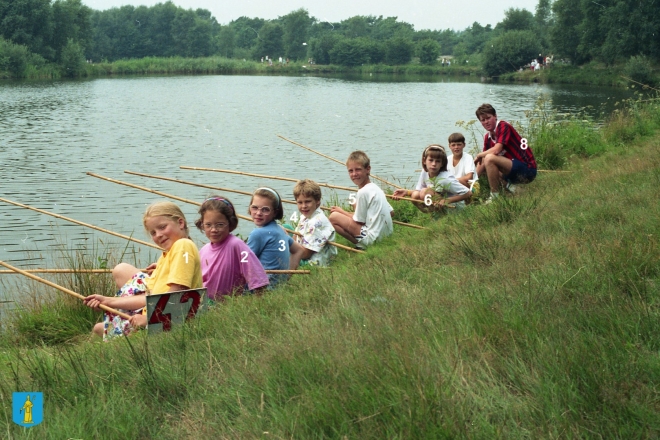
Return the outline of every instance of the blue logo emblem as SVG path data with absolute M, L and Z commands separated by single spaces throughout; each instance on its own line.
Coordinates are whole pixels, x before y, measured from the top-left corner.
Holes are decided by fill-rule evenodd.
M 12 395 L 13 421 L 17 424 L 24 427 L 31 427 L 37 425 L 43 421 L 43 392 L 14 392 Z

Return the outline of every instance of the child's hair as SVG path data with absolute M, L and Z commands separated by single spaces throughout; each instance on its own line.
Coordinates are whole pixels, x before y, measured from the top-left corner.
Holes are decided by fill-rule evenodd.
M 359 150 L 352 152 L 349 156 L 346 162 L 347 167 L 349 162 L 355 162 L 361 165 L 365 168 L 368 168 L 370 165 L 370 160 L 368 156 L 362 151 Z
M 208 198 L 203 202 L 198 211 L 200 218 L 195 221 L 195 225 L 199 230 L 203 232 L 203 228 L 204 216 L 207 211 L 215 211 L 222 214 L 227 218 L 230 232 L 235 230 L 238 224 L 238 218 L 232 203 L 224 197 L 213 195 Z
M 294 198 L 295 199 L 302 195 L 308 197 L 312 197 L 315 201 L 319 202 L 321 200 L 322 194 L 320 186 L 315 182 L 309 179 L 305 179 L 298 182 L 295 186 L 293 190 Z
M 449 144 L 454 143 L 461 143 L 465 144 L 465 139 L 464 134 L 456 132 L 458 133 L 453 133 L 449 136 L 448 141 Z
M 282 203 L 281 198 L 277 192 L 273 189 L 268 187 L 261 187 L 254 191 L 253 196 L 250 201 L 250 205 L 252 205 L 252 202 L 255 195 L 269 199 L 272 203 L 274 207 L 275 213 L 274 220 L 281 220 L 284 215 Z M 249 212 L 249 206 L 248 208 L 248 214 Z
M 424 171 L 428 172 L 428 170 L 425 162 L 428 157 L 441 160 L 440 172 L 447 171 L 447 167 L 448 161 L 444 147 L 440 145 L 432 144 L 427 147 L 424 151 L 422 157 L 422 166 Z
M 177 205 L 171 202 L 164 201 L 162 202 L 156 202 L 148 206 L 143 216 L 143 225 L 146 231 L 146 222 L 147 218 L 161 216 L 168 217 L 177 223 L 179 219 L 183 219 L 184 223 L 184 229 L 187 237 L 189 238 L 189 231 L 187 222 L 183 213 Z
M 496 116 L 496 112 L 494 108 L 491 104 L 485 103 L 478 107 L 478 108 L 475 113 L 478 120 L 481 116 L 485 116 L 490 115 Z

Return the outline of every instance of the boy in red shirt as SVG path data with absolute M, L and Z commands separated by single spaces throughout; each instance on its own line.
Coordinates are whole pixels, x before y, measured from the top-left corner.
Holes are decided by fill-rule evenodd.
M 498 121 L 495 109 L 489 104 L 482 104 L 476 111 L 476 115 L 484 128 L 487 132 L 484 138 L 484 144 L 483 151 L 476 156 L 474 161 L 477 168 L 477 175 L 481 175 L 486 172 L 490 186 L 491 195 L 487 203 L 499 196 L 500 180 L 507 181 L 506 189 L 512 192 L 514 191 L 514 184 L 531 182 L 535 179 L 537 171 L 537 165 L 533 154 L 527 143 L 526 139 L 521 137 L 512 125 L 502 120 Z

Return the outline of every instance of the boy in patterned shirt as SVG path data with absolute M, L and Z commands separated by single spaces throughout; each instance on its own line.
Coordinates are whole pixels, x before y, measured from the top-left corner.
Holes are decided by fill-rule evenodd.
M 335 239 L 335 231 L 330 222 L 320 208 L 321 198 L 321 190 L 319 185 L 312 180 L 306 179 L 298 182 L 294 188 L 293 192 L 301 217 L 295 230 L 303 236 L 295 236 L 295 240 L 303 247 L 304 251 L 302 256 L 301 265 L 310 264 L 308 265 L 328 266 L 331 258 L 337 254 L 337 249 L 328 243 Z
M 491 192 L 491 197 L 487 200 L 491 201 L 499 195 L 500 181 L 503 180 L 507 182 L 506 189 L 513 193 L 515 184 L 532 182 L 535 178 L 537 173 L 537 165 L 533 153 L 526 140 L 520 136 L 513 126 L 507 122 L 497 119 L 496 110 L 489 104 L 482 104 L 476 111 L 476 115 L 486 132 L 484 139 L 484 149 L 475 158 L 476 171 L 478 175 L 487 174 Z

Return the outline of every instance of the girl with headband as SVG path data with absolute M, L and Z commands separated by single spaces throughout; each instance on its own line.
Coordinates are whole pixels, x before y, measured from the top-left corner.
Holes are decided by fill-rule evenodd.
M 228 199 L 218 196 L 212 196 L 204 201 L 199 210 L 200 217 L 195 223 L 198 229 L 204 233 L 211 242 L 201 247 L 200 254 L 203 282 L 210 300 L 222 300 L 225 295 L 241 295 L 246 288 L 257 293 L 263 290 L 269 283 L 268 277 L 259 260 L 248 246 L 239 238 L 230 233 L 237 228 L 238 218 L 232 203 Z
M 254 222 L 256 227 L 249 235 L 247 244 L 258 258 L 265 270 L 277 270 L 296 269 L 305 250 L 291 238 L 275 220 L 281 220 L 284 214 L 281 199 L 278 193 L 271 188 L 263 187 L 257 189 L 253 194 L 248 211 Z M 269 288 L 273 288 L 280 282 L 288 278 L 286 275 L 269 274 L 270 284 Z
M 396 197 L 406 196 L 421 201 L 415 206 L 424 211 L 433 211 L 442 209 L 445 204 L 452 203 L 458 208 L 464 208 L 466 199 L 470 198 L 472 194 L 468 188 L 462 185 L 448 169 L 448 159 L 443 146 L 437 145 L 429 145 L 424 151 L 422 157 L 422 170 L 415 190 L 397 189 L 392 195 Z

